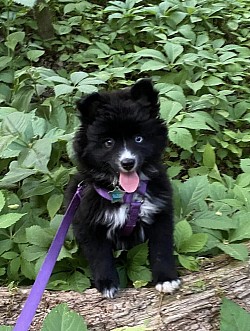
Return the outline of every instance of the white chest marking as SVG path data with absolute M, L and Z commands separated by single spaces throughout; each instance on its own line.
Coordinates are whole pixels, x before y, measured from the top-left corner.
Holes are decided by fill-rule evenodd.
M 152 224 L 153 222 L 152 215 L 157 213 L 160 211 L 160 207 L 155 204 L 149 201 L 151 200 L 148 199 L 146 197 L 142 205 L 141 206 L 140 214 L 139 215 L 143 222 L 147 223 L 148 224 Z
M 116 229 L 120 229 L 124 226 L 126 221 L 129 208 L 129 206 L 125 204 L 122 204 L 118 209 L 108 210 L 105 212 L 104 217 L 104 222 L 109 228 L 107 232 L 107 237 L 112 240 L 112 236 Z
M 107 238 L 112 239 L 114 233 L 117 229 L 121 229 L 125 224 L 128 216 L 129 209 L 129 205 L 125 204 L 116 209 L 117 208 L 105 211 L 104 216 L 103 223 L 107 225 L 109 228 L 107 232 Z M 164 202 L 160 199 L 156 198 L 155 200 L 154 198 L 154 203 L 146 196 L 144 201 L 141 206 L 140 213 L 139 211 L 139 216 L 142 222 L 144 222 L 148 224 L 152 224 L 154 220 L 152 216 L 160 211 L 163 206 L 164 206 Z

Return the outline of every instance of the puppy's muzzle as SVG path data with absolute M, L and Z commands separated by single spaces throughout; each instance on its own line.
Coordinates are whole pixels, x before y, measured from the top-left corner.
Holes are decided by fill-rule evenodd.
M 121 161 L 121 165 L 122 169 L 126 171 L 130 171 L 134 168 L 136 163 L 135 159 L 131 158 L 126 158 L 122 160 Z

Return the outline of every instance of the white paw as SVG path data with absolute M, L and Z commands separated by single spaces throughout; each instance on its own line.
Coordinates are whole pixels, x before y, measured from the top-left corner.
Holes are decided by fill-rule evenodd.
M 109 289 L 104 289 L 102 292 L 103 297 L 111 299 L 113 299 L 116 295 L 118 291 L 119 290 L 115 287 L 113 287 Z
M 178 289 L 179 289 L 181 282 L 181 280 L 179 279 L 176 280 L 163 282 L 164 283 L 159 283 L 155 286 L 156 290 L 163 293 L 167 293 L 171 294 Z

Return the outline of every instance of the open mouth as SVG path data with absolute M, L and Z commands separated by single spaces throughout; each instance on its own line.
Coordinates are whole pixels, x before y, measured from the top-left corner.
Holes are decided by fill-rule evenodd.
M 140 179 L 136 171 L 129 171 L 125 172 L 121 171 L 119 175 L 119 184 L 123 189 L 125 191 L 128 193 L 130 193 L 135 192 L 138 187 Z

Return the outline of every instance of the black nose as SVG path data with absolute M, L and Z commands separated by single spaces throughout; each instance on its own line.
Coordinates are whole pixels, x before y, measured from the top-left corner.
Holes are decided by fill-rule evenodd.
M 130 171 L 135 165 L 135 160 L 130 158 L 126 158 L 121 161 L 121 165 L 124 170 Z

